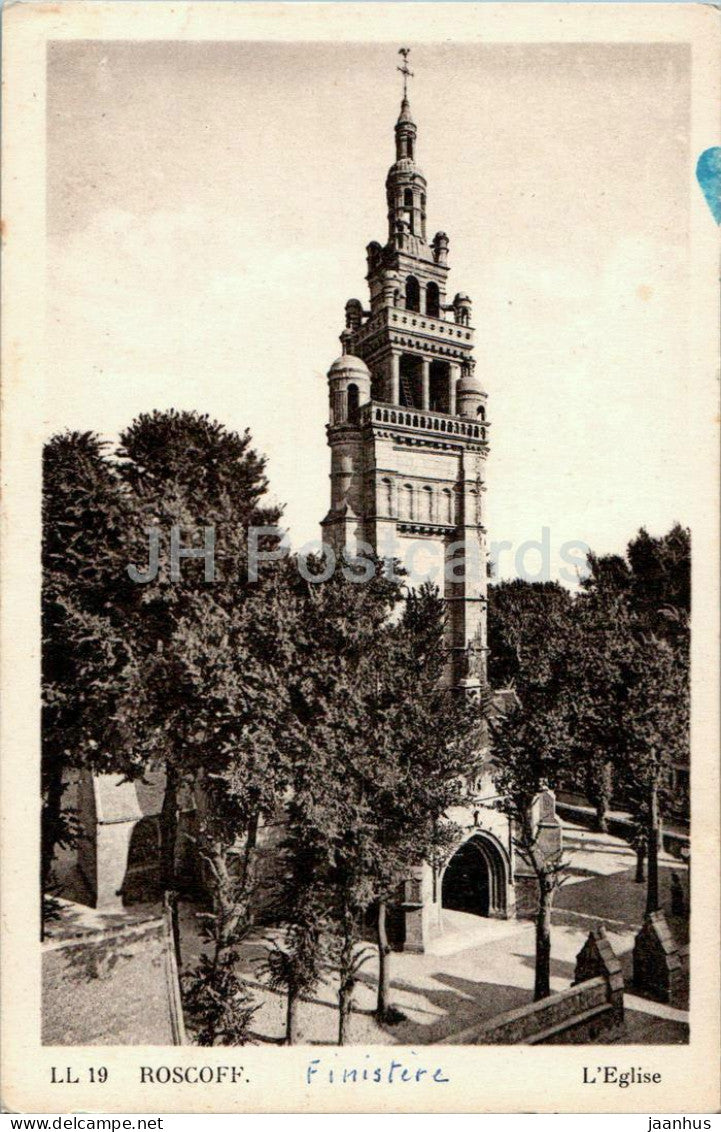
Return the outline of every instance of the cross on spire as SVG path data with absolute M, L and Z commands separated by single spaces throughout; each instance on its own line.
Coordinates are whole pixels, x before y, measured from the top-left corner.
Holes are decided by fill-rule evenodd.
M 407 81 L 409 77 L 413 77 L 414 73 L 410 69 L 408 65 L 408 56 L 411 49 L 405 47 L 400 48 L 398 53 L 403 56 L 403 64 L 397 67 L 403 76 L 403 97 L 404 101 L 407 100 Z

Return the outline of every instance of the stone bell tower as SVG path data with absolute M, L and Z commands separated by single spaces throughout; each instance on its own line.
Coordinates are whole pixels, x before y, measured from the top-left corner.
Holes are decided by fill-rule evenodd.
M 329 369 L 330 417 L 327 432 L 331 455 L 331 507 L 322 524 L 323 540 L 337 551 L 365 542 L 384 557 L 425 557 L 422 572 L 433 562 L 433 575 L 448 605 L 449 681 L 470 691 L 485 681 L 486 625 L 486 532 L 484 522 L 484 471 L 488 448 L 487 396 L 475 372 L 470 298 L 460 291 L 448 301 L 449 239 L 441 230 L 428 242 L 426 232 L 428 195 L 426 179 L 416 160 L 417 131 L 407 94 L 407 51 L 402 48 L 404 87 L 399 117 L 395 126 L 395 159 L 386 178 L 388 231 L 386 243 L 372 242 L 367 247 L 368 306 L 352 298 L 345 305 L 345 328 L 340 336 L 343 352 Z

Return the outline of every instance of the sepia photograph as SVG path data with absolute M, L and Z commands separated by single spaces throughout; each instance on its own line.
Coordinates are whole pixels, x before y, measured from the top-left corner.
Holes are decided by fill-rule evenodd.
M 228 34 L 222 3 L 215 22 L 185 23 L 182 35 L 74 30 L 69 20 L 43 44 L 43 315 L 41 376 L 27 387 L 37 518 L 37 685 L 26 710 L 39 729 L 25 830 L 40 880 L 25 948 L 36 955 L 40 1047 L 67 1047 L 42 1084 L 72 1085 L 73 1047 L 143 1047 L 135 1086 L 238 1085 L 237 1053 L 291 1062 L 303 1104 L 351 1088 L 454 1090 L 450 1059 L 465 1047 L 468 1067 L 483 1065 L 484 1047 L 600 1047 L 574 1064 L 574 1086 L 629 1091 L 662 1084 L 666 1051 L 716 1039 L 714 979 L 704 974 L 704 947 L 715 947 L 718 736 L 713 732 L 714 658 L 698 663 L 715 610 L 717 518 L 698 519 L 717 492 L 717 458 L 697 426 L 714 414 L 715 341 L 698 353 L 696 230 L 718 240 L 718 152 L 697 149 L 693 43 L 677 35 L 568 34 L 561 15 L 546 35 L 458 30 L 437 10 L 485 5 L 397 5 L 391 31 L 349 4 L 314 38 L 313 5 L 260 5 L 252 32 Z M 712 683 L 703 736 L 691 707 L 704 676 Z M 112 1062 L 90 1059 L 82 1088 L 105 1086 Z M 448 1111 L 477 1111 L 459 1093 Z

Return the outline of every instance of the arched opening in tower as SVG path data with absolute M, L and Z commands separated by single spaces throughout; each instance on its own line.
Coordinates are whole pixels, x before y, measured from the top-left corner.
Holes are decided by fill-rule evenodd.
M 429 400 L 431 410 L 445 413 L 449 412 L 449 380 L 450 368 L 448 363 L 435 360 L 430 364 L 429 383 Z
M 426 289 L 426 312 L 429 317 L 440 317 L 440 295 L 438 285 L 434 282 L 428 282 Z
M 410 275 L 406 278 L 405 293 L 406 309 L 415 312 L 420 312 L 420 286 L 416 276 Z
M 405 407 L 418 408 L 422 407 L 422 362 L 419 356 L 404 353 L 400 358 L 399 367 L 399 382 L 400 404 Z
M 408 223 L 411 234 L 415 233 L 413 204 L 414 205 L 412 189 L 406 189 L 404 192 L 404 218 Z

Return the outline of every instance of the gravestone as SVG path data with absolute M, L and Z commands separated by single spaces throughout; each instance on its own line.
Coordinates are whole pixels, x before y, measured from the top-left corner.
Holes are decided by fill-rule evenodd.
M 606 981 L 609 992 L 609 1002 L 613 1005 L 615 1022 L 620 1025 L 624 1018 L 624 981 L 620 961 L 614 952 L 603 925 L 599 925 L 595 930 L 591 931 L 576 959 L 573 986 L 602 975 Z
M 670 931 L 663 910 L 646 914 L 643 925 L 635 939 L 633 954 L 633 981 L 635 987 L 657 1001 L 669 1003 L 679 991 L 683 978 L 681 959 L 677 945 Z

